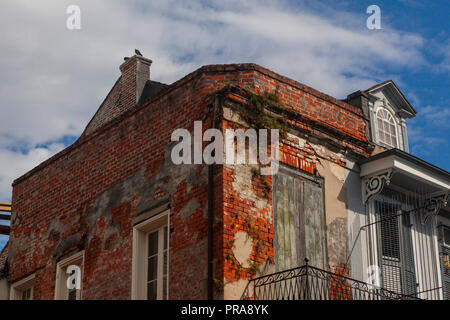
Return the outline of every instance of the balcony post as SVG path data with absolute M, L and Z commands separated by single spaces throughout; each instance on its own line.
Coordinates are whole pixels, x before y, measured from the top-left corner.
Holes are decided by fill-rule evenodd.
M 306 256 L 305 259 L 305 266 L 306 284 L 306 300 L 310 300 L 309 285 L 309 278 L 308 280 L 309 274 L 309 268 L 308 264 L 309 260 Z

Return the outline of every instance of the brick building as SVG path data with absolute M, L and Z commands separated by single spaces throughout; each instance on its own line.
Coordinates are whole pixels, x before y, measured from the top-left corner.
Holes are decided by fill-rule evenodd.
M 151 60 L 135 54 L 120 66 L 121 75 L 78 140 L 73 144 L 14 181 L 10 239 L 3 263 L 10 299 L 177 299 L 302 298 L 339 299 L 412 297 L 442 299 L 449 280 L 445 273 L 450 210 L 446 205 L 450 183 L 449 173 L 409 154 L 405 119 L 417 114 L 392 80 L 350 95 L 344 102 L 254 64 L 212 65 L 202 67 L 169 86 L 149 79 Z M 260 175 L 257 164 L 174 164 L 170 156 L 175 143 L 170 139 L 174 130 L 181 128 L 194 132 L 194 121 L 201 121 L 203 132 L 209 128 L 226 129 L 280 128 L 280 169 L 275 176 Z M 369 266 L 376 266 L 380 276 L 375 290 L 364 288 L 370 280 L 366 271 Z M 302 281 L 311 278 L 320 295 L 304 296 L 310 289 Z M 345 288 L 332 279 L 348 276 Z M 68 278 L 80 281 L 78 287 L 66 286 Z

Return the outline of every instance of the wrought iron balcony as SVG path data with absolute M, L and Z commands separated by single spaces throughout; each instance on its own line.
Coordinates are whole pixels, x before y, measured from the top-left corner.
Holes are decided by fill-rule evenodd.
M 367 283 L 352 279 L 345 276 L 330 272 L 307 265 L 256 278 L 250 280 L 241 298 L 244 300 L 418 300 L 413 296 L 409 296 L 397 293 L 381 288 L 376 288 Z

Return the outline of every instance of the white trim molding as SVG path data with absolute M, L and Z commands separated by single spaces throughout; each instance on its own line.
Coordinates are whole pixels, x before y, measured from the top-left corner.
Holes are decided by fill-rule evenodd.
M 84 265 L 85 251 L 83 250 L 72 255 L 62 260 L 57 263 L 56 275 L 55 288 L 55 300 L 68 300 L 69 291 L 67 283 L 68 277 L 67 268 L 73 265 L 79 267 L 80 273 L 76 279 L 79 285 L 79 289 L 76 289 L 76 300 L 82 300 L 82 291 L 83 273 Z
M 390 169 L 394 172 L 400 172 L 408 176 L 413 180 L 422 182 L 433 186 L 444 191 L 450 190 L 450 181 L 442 177 L 442 175 L 437 174 L 426 167 L 412 162 L 393 154 L 384 157 L 380 157 L 383 154 L 379 154 L 372 157 L 379 157 L 379 158 L 370 161 L 370 157 L 363 162 L 365 163 L 360 164 L 361 168 L 360 177 L 367 177 Z M 383 152 L 388 153 L 389 151 Z
M 149 234 L 158 231 L 158 245 L 157 268 L 157 293 L 157 299 L 165 299 L 163 292 L 163 281 L 166 281 L 167 296 L 168 296 L 169 288 L 170 234 L 170 210 L 165 210 L 165 211 L 155 215 L 141 222 L 133 227 L 133 241 L 132 264 L 132 277 L 131 300 L 147 300 L 147 291 L 148 251 Z M 163 245 L 164 240 L 163 233 L 159 231 L 166 227 L 167 229 L 167 258 L 166 265 L 167 271 L 166 280 L 164 280 L 164 276 Z
M 434 202 L 438 200 L 443 203 L 441 198 L 434 198 L 443 194 L 448 195 L 450 193 L 450 176 L 448 172 L 432 165 L 403 151 L 396 149 L 392 149 L 357 162 L 360 166 L 360 176 L 362 180 L 362 200 L 365 204 L 370 197 L 380 192 L 385 186 L 390 184 L 392 179 L 393 174 L 400 175 L 404 181 L 410 180 L 413 185 L 420 184 L 430 189 L 430 203 L 428 204 L 429 210 L 437 207 L 438 203 Z M 448 196 L 443 197 L 448 200 Z M 438 206 L 442 207 L 442 203 Z
M 33 300 L 34 298 L 34 289 L 35 277 L 35 273 L 34 273 L 30 275 L 12 284 L 11 283 L 10 292 L 10 300 Z M 22 293 L 30 288 L 29 296 L 24 299 L 22 296 Z

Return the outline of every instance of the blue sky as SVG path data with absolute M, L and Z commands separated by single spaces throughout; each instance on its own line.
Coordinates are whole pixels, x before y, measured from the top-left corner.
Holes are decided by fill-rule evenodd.
M 67 6 L 75 2 L 63 0 L 26 1 L 22 0 L 1 0 L 0 7 L 0 106 L 4 121 L 0 129 L 0 201 L 10 201 L 12 181 L 74 141 L 81 133 L 119 75 L 118 65 L 137 48 L 153 60 L 150 77 L 154 80 L 171 83 L 202 65 L 222 63 L 254 62 L 338 98 L 388 79 L 393 79 L 419 113 L 417 117 L 407 122 L 411 153 L 446 170 L 450 169 L 449 133 L 450 125 L 450 25 L 448 21 L 450 1 L 393 0 L 389 1 L 286 1 L 264 0 L 158 1 L 80 0 L 75 3 L 81 7 L 81 30 L 70 31 L 65 27 Z M 381 30 L 366 29 L 367 7 L 373 3 L 381 8 Z M 6 238 L 0 236 L 0 248 Z
M 410 0 L 394 1 L 325 1 L 326 4 L 337 9 L 356 13 L 361 12 L 371 4 L 376 4 L 381 8 L 382 18 L 382 28 L 385 23 L 397 30 L 418 34 L 424 39 L 424 43 L 420 50 L 424 61 L 413 68 L 394 68 L 390 76 L 397 84 L 418 112 L 416 118 L 407 121 L 411 153 L 443 169 L 450 170 L 450 147 L 449 143 L 450 129 L 450 26 L 449 18 L 450 10 L 450 1 L 446 0 L 436 1 L 428 1 Z

